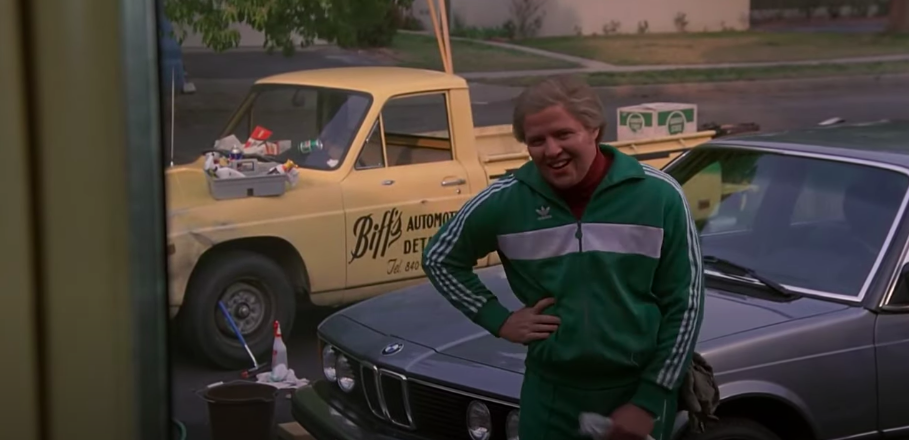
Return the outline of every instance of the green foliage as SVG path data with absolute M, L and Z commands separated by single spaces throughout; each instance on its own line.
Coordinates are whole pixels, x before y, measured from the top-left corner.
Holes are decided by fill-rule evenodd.
M 300 45 L 304 47 L 312 44 L 315 39 L 322 39 L 346 48 L 382 47 L 389 44 L 405 19 L 404 11 L 410 7 L 414 0 L 164 0 L 165 14 L 174 24 L 176 38 L 182 42 L 189 30 L 202 36 L 203 44 L 216 51 L 222 51 L 237 47 L 240 41 L 240 33 L 229 26 L 236 24 L 245 24 L 262 33 L 265 38 L 265 46 L 269 51 L 281 50 L 289 56 L 295 49 L 295 37 L 300 38 Z
M 510 39 L 514 38 L 513 29 L 509 29 L 506 24 L 499 26 L 488 27 L 468 26 L 464 25 L 456 19 L 455 25 L 451 30 L 451 36 L 480 40 Z

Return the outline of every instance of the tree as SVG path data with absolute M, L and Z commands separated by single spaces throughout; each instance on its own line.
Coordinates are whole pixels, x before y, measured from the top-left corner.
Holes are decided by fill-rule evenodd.
M 346 48 L 359 48 L 388 46 L 402 22 L 402 9 L 409 7 L 414 0 L 163 0 L 166 15 L 174 25 L 176 38 L 182 42 L 189 29 L 202 36 L 203 44 L 216 51 L 222 51 L 237 47 L 240 41 L 239 31 L 229 28 L 233 24 L 245 24 L 262 33 L 265 38 L 265 47 L 270 51 L 278 49 L 289 55 L 295 50 L 294 36 L 300 37 L 300 46 L 309 46 L 317 39 L 322 39 Z

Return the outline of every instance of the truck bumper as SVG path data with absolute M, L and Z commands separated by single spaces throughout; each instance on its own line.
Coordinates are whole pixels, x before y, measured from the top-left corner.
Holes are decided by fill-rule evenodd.
M 384 425 L 369 414 L 363 414 L 354 409 L 344 405 L 340 400 L 332 397 L 331 384 L 321 380 L 301 388 L 294 392 L 292 399 L 291 410 L 294 420 L 298 423 L 316 440 L 427 440 L 409 432 Z

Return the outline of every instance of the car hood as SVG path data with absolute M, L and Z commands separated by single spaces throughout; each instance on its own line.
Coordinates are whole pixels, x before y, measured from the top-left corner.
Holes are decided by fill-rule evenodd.
M 492 336 L 482 328 L 470 321 L 442 297 L 431 284 L 427 283 L 373 298 L 337 313 L 382 334 L 421 345 L 443 354 L 520 373 L 524 370 L 525 347 Z M 803 298 L 789 302 L 778 302 L 708 290 L 705 299 L 705 313 L 699 337 L 699 343 L 734 334 L 843 309 L 845 305 L 808 298 Z M 506 308 L 516 309 L 522 306 L 511 292 L 501 266 L 479 270 L 479 277 L 497 296 Z

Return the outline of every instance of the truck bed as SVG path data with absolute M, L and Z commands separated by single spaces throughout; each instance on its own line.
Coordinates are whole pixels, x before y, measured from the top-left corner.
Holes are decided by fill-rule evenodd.
M 494 126 L 480 127 L 474 129 L 476 147 L 480 161 L 486 169 L 487 178 L 492 182 L 518 168 L 530 160 L 526 146 L 518 141 L 513 137 L 511 125 L 498 125 Z

